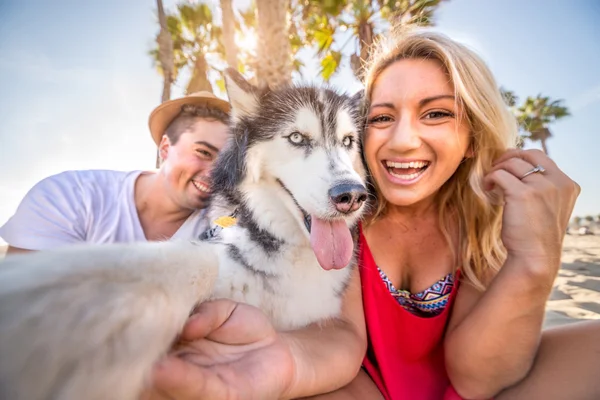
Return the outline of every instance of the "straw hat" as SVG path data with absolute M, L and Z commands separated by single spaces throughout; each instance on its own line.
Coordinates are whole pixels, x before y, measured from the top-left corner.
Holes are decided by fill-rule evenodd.
M 190 105 L 214 107 L 226 113 L 230 112 L 230 106 L 228 102 L 217 97 L 213 94 L 207 91 L 201 91 L 193 93 L 181 98 L 167 101 L 161 104 L 153 110 L 149 118 L 149 128 L 153 139 L 158 146 L 165 131 L 169 125 L 181 111 L 183 105 L 190 104 Z

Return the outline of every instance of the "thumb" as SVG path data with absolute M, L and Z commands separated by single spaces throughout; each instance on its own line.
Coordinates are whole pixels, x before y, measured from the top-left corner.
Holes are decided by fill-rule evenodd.
M 208 301 L 201 304 L 197 307 L 194 314 L 189 318 L 180 335 L 180 339 L 186 341 L 195 341 L 206 337 L 212 332 L 220 328 L 226 322 L 237 307 L 238 303 L 227 299 L 220 299 L 218 300 Z
M 167 357 L 156 365 L 152 375 L 153 389 L 168 399 L 176 399 L 180 400 L 201 398 L 201 396 L 208 396 L 210 388 L 208 384 L 210 373 L 208 369 L 193 364 L 176 357 Z
M 265 339 L 272 339 L 275 335 L 275 331 L 267 317 L 258 309 L 249 305 L 224 299 L 204 303 L 198 307 L 198 312 L 189 319 L 181 335 L 181 339 L 185 341 L 192 341 L 204 338 L 217 342 L 232 345 L 240 345 L 259 342 Z

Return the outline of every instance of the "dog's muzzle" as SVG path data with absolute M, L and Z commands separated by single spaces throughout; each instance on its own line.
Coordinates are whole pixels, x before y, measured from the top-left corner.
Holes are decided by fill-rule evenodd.
M 330 200 L 338 212 L 345 214 L 349 214 L 358 210 L 367 199 L 368 192 L 362 184 L 345 182 L 336 185 L 329 190 L 329 194 Z

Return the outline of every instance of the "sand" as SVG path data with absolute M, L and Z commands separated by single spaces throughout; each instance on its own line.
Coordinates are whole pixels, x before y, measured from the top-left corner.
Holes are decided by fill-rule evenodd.
M 567 235 L 564 240 L 561 269 L 555 281 L 553 291 L 547 304 L 545 327 L 557 326 L 587 319 L 600 319 L 600 235 L 579 236 Z
M 580 320 L 595 319 L 600 319 L 600 235 L 581 236 L 567 235 L 564 241 L 561 269 L 555 282 L 553 291 L 548 302 L 545 323 L 546 328 L 572 323 Z M 6 246 L 0 246 L 0 259 L 4 256 Z

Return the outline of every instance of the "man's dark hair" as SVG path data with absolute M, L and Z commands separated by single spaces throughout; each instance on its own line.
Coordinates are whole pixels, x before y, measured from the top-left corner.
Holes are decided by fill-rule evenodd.
M 164 134 L 169 138 L 171 144 L 175 145 L 181 135 L 200 119 L 205 119 L 211 121 L 218 121 L 228 125 L 229 121 L 229 115 L 220 109 L 213 107 L 186 104 L 182 106 L 182 111 L 173 120 L 166 129 Z

